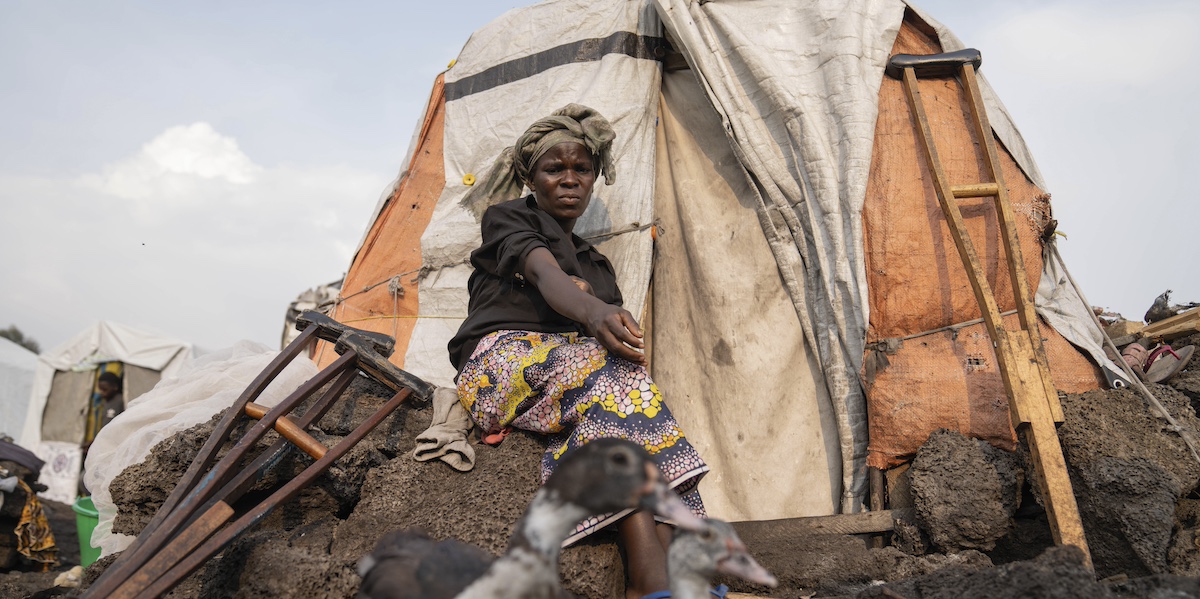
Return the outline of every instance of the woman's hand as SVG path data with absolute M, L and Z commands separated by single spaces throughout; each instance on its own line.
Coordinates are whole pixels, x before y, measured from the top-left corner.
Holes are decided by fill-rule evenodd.
M 596 306 L 589 306 L 586 317 L 582 322 L 590 335 L 594 336 L 609 351 L 627 360 L 645 366 L 647 357 L 639 350 L 644 349 L 643 333 L 631 313 L 625 309 L 596 300 Z
M 555 311 L 582 324 L 590 335 L 594 336 L 610 352 L 629 361 L 642 365 L 646 365 L 646 358 L 639 350 L 644 347 L 643 334 L 636 320 L 628 311 L 618 306 L 608 304 L 592 295 L 590 286 L 584 281 L 566 274 L 560 267 L 550 251 L 542 246 L 531 251 L 525 259 L 524 274 L 527 281 L 534 285 Z

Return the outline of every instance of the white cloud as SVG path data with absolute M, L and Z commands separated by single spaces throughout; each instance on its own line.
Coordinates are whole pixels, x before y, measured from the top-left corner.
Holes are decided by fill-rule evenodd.
M 7 216 L 0 225 L 0 255 L 22 257 L 0 263 L 0 304 L 14 308 L 21 327 L 50 346 L 96 320 L 107 319 L 156 329 L 210 348 L 224 347 L 241 338 L 276 344 L 287 303 L 307 287 L 338 278 L 346 269 L 381 189 L 388 183 L 390 173 L 373 173 L 347 165 L 259 166 L 238 148 L 237 141 L 204 123 L 169 128 L 134 153 L 84 177 L 34 177 L 0 173 L 0 202 Z
M 85 177 L 85 183 L 104 193 L 127 199 L 168 201 L 188 199 L 189 179 L 211 180 L 240 185 L 252 184 L 263 169 L 251 161 L 240 149 L 235 139 L 220 134 L 208 123 L 199 122 L 189 125 L 171 127 L 143 146 L 137 154 L 106 167 L 101 174 Z

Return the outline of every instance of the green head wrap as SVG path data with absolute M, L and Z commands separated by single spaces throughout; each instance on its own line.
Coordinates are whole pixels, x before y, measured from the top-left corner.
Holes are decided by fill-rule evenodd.
M 617 175 L 612 163 L 611 148 L 615 133 L 609 121 L 592 108 L 577 104 L 569 104 L 532 124 L 518 139 L 515 145 L 504 150 L 497 159 L 486 177 L 476 183 L 463 200 L 463 204 L 480 220 L 487 207 L 520 197 L 522 186 L 528 183 L 532 168 L 548 150 L 561 142 L 574 142 L 583 145 L 596 161 L 597 175 L 603 175 L 607 184 L 614 184 Z

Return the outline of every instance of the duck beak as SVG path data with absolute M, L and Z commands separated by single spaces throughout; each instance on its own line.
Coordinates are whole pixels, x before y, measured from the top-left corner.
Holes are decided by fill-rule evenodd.
M 706 528 L 703 520 L 693 514 L 674 491 L 670 489 L 658 470 L 653 464 L 647 464 L 647 479 L 646 491 L 643 501 L 643 507 L 648 507 L 664 520 L 684 530 L 702 531 Z
M 724 574 L 737 577 L 749 582 L 771 587 L 777 587 L 778 581 L 774 576 L 749 555 L 745 546 L 740 543 L 735 543 L 731 541 L 728 545 L 729 553 L 717 562 L 717 571 Z

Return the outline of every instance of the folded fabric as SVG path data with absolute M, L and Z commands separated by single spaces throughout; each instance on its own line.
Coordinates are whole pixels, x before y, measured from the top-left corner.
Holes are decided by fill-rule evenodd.
M 467 439 L 471 426 L 470 417 L 459 401 L 456 388 L 440 387 L 435 390 L 432 403 L 433 407 L 433 415 L 430 427 L 417 436 L 413 457 L 417 461 L 428 461 L 436 458 L 441 460 L 457 470 L 466 472 L 474 467 L 475 453 Z
M 41 571 L 45 572 L 58 565 L 56 541 L 43 507 L 33 490 L 23 481 L 18 480 L 18 486 L 25 491 L 26 498 L 22 513 L 14 532 L 17 537 L 17 551 L 30 561 L 40 565 Z
M 35 480 L 44 465 L 44 461 L 36 456 L 33 452 L 12 442 L 0 440 L 0 460 L 4 460 L 11 461 L 28 469 L 33 472 Z

